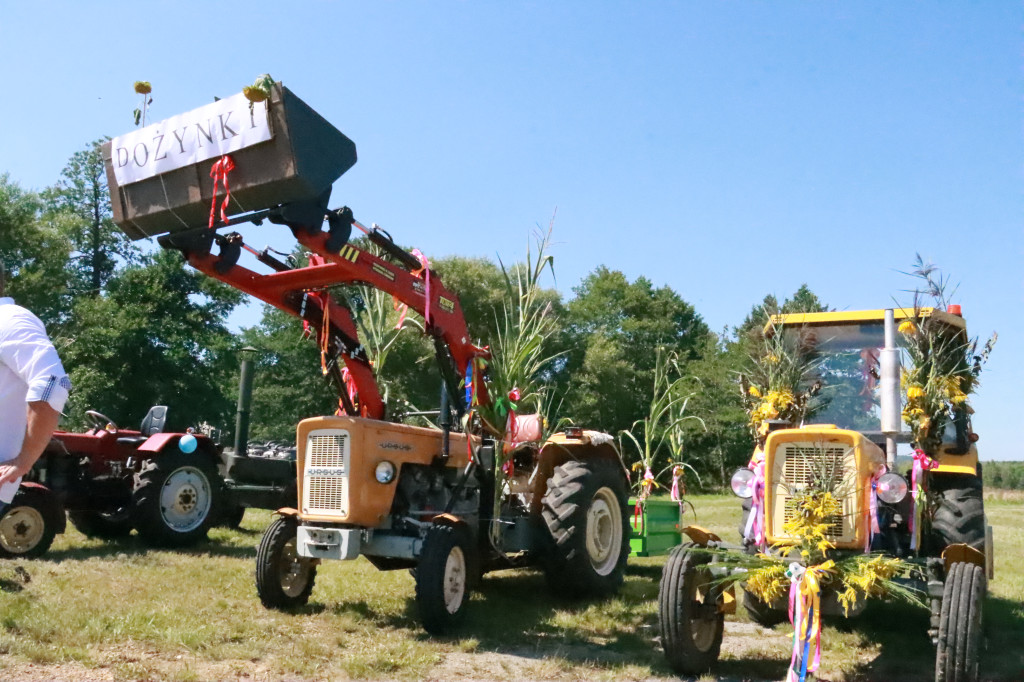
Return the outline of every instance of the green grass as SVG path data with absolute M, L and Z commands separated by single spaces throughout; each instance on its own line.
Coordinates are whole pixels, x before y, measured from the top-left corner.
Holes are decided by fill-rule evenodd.
M 638 680 L 672 678 L 657 644 L 657 592 L 663 558 L 632 559 L 622 593 L 605 602 L 572 602 L 550 595 L 539 573 L 523 570 L 489 574 L 471 602 L 467 620 L 458 637 L 430 638 L 419 627 L 413 602 L 414 582 L 407 571 L 379 572 L 364 560 L 324 563 L 309 605 L 290 613 L 265 610 L 256 597 L 253 576 L 255 548 L 270 517 L 268 512 L 248 512 L 241 531 L 213 530 L 209 542 L 190 551 L 148 551 L 133 539 L 112 544 L 87 539 L 69 527 L 42 562 L 0 562 L 0 574 L 22 564 L 33 578 L 21 591 L 0 592 L 0 679 L 49 679 L 80 671 L 82 679 L 158 679 L 162 680 L 251 679 L 422 678 Z M 861 619 L 832 621 L 824 629 L 821 677 L 830 680 L 931 679 L 934 651 L 926 635 L 928 614 L 898 605 L 872 603 Z M 1024 638 L 1024 548 L 1024 498 L 992 499 L 985 503 L 996 534 L 996 573 L 985 608 L 990 642 L 983 668 L 985 678 L 1015 680 L 1024 664 L 1018 645 Z M 729 617 L 719 674 L 725 679 L 780 679 L 788 662 L 788 624 L 769 632 L 751 624 L 742 610 Z M 696 521 L 689 512 L 686 519 L 735 539 L 739 507 L 734 497 L 695 496 Z

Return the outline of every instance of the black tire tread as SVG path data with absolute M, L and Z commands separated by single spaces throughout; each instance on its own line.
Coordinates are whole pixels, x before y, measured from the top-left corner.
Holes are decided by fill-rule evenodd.
M 116 521 L 103 516 L 99 512 L 80 510 L 68 512 L 68 518 L 78 531 L 87 537 L 108 540 L 122 539 L 130 535 L 133 528 L 133 522 L 131 518 Z
M 743 588 L 743 604 L 751 620 L 765 628 L 772 628 L 784 622 L 788 622 L 788 612 L 773 608 Z
M 415 596 L 421 623 L 426 631 L 433 635 L 446 635 L 459 626 L 464 619 L 470 591 L 470 576 L 475 564 L 472 557 L 473 543 L 468 530 L 462 525 L 434 525 L 427 530 L 415 573 Z M 448 612 L 444 604 L 444 570 L 450 551 L 456 546 L 461 547 L 466 564 L 466 585 L 462 604 L 454 614 Z
M 556 467 L 547 484 L 547 490 L 542 499 L 542 521 L 546 527 L 549 545 L 544 555 L 545 577 L 554 591 L 571 596 L 605 596 L 615 593 L 623 583 L 627 558 L 630 553 L 627 504 L 628 488 L 615 463 L 607 460 L 570 461 Z M 603 487 L 609 487 L 615 494 L 620 506 L 622 529 L 620 555 L 616 567 L 607 575 L 599 575 L 593 568 L 585 548 L 586 536 L 585 525 L 588 507 L 594 496 Z
M 686 603 L 679 598 L 686 590 L 687 575 L 693 573 L 696 567 L 709 562 L 711 557 L 690 551 L 697 545 L 693 543 L 684 543 L 673 549 L 664 567 L 659 587 L 659 621 L 662 647 L 671 668 L 678 674 L 695 676 L 707 673 L 719 658 L 724 628 L 724 614 L 719 613 L 716 625 L 716 634 L 708 651 L 701 651 L 694 645 L 688 617 L 684 609 Z
M 286 594 L 281 587 L 279 571 L 279 562 L 281 551 L 289 539 L 296 536 L 298 522 L 292 517 L 276 517 L 267 528 L 257 549 L 255 579 L 258 594 L 261 602 L 266 608 L 279 609 L 291 608 L 307 604 L 315 583 L 317 568 L 315 564 L 311 565 L 308 583 L 299 595 L 293 597 Z
M 966 544 L 980 551 L 985 551 L 985 519 L 982 487 L 980 479 L 974 476 L 945 476 L 946 480 L 941 477 L 933 475 L 932 491 L 938 495 L 938 505 L 931 523 L 931 527 L 936 553 L 940 553 L 946 546 L 953 544 Z
M 43 518 L 45 525 L 43 535 L 38 543 L 23 553 L 10 552 L 0 546 L 0 558 L 34 559 L 42 556 L 51 546 L 55 538 L 59 522 L 59 515 L 63 515 L 64 511 L 57 499 L 51 492 L 32 488 L 21 487 L 16 493 L 12 501 L 4 510 L 4 515 L 19 507 L 29 506 L 39 511 Z
M 935 676 L 936 682 L 976 682 L 978 678 L 982 632 L 981 613 L 986 585 L 984 570 L 981 566 L 966 562 L 955 562 L 946 575 L 940 614 Z
M 159 453 L 154 460 L 150 460 L 138 475 L 133 496 L 135 511 L 133 515 L 134 524 L 142 541 L 152 546 L 165 547 L 180 547 L 190 545 L 205 539 L 209 529 L 220 515 L 220 507 L 223 488 L 223 482 L 214 465 L 199 452 L 189 455 L 171 450 Z M 206 518 L 198 527 L 187 532 L 178 532 L 169 528 L 161 518 L 159 495 L 163 483 L 169 475 L 182 466 L 192 466 L 202 470 L 210 485 L 211 505 Z

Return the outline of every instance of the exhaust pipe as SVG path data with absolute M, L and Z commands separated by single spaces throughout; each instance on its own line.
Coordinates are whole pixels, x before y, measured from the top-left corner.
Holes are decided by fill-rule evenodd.
M 248 435 L 250 419 L 250 409 L 252 394 L 252 356 L 257 352 L 255 348 L 247 347 L 241 349 L 242 358 L 240 372 L 240 379 L 236 418 L 234 447 L 236 456 L 241 457 L 247 456 Z
M 896 344 L 896 328 L 893 309 L 886 309 L 884 320 L 884 346 L 880 353 L 880 415 L 881 431 L 886 437 L 886 452 L 887 464 L 890 470 L 894 469 L 896 461 L 897 437 L 902 430 L 902 413 L 900 382 L 900 352 Z

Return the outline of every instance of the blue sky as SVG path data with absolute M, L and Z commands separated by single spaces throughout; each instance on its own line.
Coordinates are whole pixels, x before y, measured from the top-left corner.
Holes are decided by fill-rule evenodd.
M 360 161 L 335 184 L 332 205 L 348 204 L 363 223 L 379 222 L 400 240 L 436 256 L 454 253 L 514 259 L 524 251 L 531 229 L 555 219 L 557 284 L 566 294 L 599 263 L 677 290 L 715 329 L 738 323 L 767 292 L 784 298 L 805 282 L 828 304 L 839 309 L 886 307 L 912 282 L 902 275 L 919 252 L 961 284 L 957 296 L 973 334 L 1001 336 L 974 403 L 983 459 L 1021 459 L 1017 428 L 1024 385 L 1024 245 L 1022 181 L 1022 65 L 1024 13 L 1021 3 L 507 2 L 254 2 L 2 3 L 0 51 L 6 95 L 0 114 L 0 170 L 31 189 L 53 184 L 68 157 L 91 139 L 132 130 L 133 81 L 151 80 L 156 120 L 234 93 L 264 71 L 281 80 L 357 143 Z M 279 227 L 247 230 L 250 244 L 286 247 L 290 241 Z M 236 315 L 238 325 L 256 322 L 256 310 Z

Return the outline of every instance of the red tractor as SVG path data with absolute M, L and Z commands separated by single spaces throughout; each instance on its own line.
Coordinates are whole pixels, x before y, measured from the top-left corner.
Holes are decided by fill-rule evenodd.
M 143 542 L 152 546 L 179 547 L 201 541 L 213 524 L 237 525 L 246 506 L 273 508 L 296 503 L 295 458 L 274 458 L 222 452 L 222 447 L 204 433 L 165 432 L 168 409 L 164 405 L 150 408 L 138 430 L 123 429 L 103 414 L 91 410 L 86 412 L 92 428 L 83 433 L 57 431 L 33 469 L 26 475 L 14 499 L 0 519 L 0 557 L 39 557 L 47 551 L 56 535 L 66 530 L 66 516 L 79 531 L 90 537 L 113 539 L 127 537 L 134 528 Z

